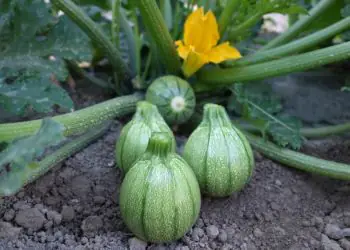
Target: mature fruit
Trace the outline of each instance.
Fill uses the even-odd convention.
[[[184,148],[184,158],[192,168],[200,185],[202,192],[210,196],[219,197],[227,196],[242,189],[251,177],[254,166],[254,160],[252,150],[245,136],[236,128],[232,124],[225,110],[222,106],[214,104],[206,104],[204,107],[204,115],[202,121],[189,138]]]
[[[157,78],[149,87],[146,94],[146,100],[152,103],[157,106],[159,111],[162,115],[168,124],[181,124],[186,122],[191,117],[194,112],[196,101],[194,92],[191,86],[184,80],[178,77],[174,76],[162,76],[164,77]]]
[[[166,133],[154,133],[150,140],[146,153],[135,163],[126,175],[121,186],[120,195],[120,205],[121,215],[128,228],[138,237],[143,240],[150,242],[167,242],[179,239],[191,228],[197,219],[199,214],[201,201],[199,185],[192,170],[185,161],[178,155],[172,151],[172,138]]]
[[[162,117],[159,113],[156,106],[152,104],[145,101],[142,101],[137,103],[136,111],[131,121],[123,127],[122,131],[116,145],[116,161],[118,166],[122,168],[125,174],[131,167],[133,163],[145,152],[150,138],[153,132],[165,132],[171,136],[172,140],[172,149],[175,150],[176,146],[176,142],[172,132]]]

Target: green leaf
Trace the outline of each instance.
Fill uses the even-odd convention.
[[[289,146],[294,149],[296,150],[300,149],[301,145],[302,145],[303,139],[299,132],[301,128],[302,124],[301,124],[300,120],[296,119],[296,118],[284,115],[282,116],[278,116],[276,117],[278,121],[279,122],[275,121],[270,122],[268,127],[267,128],[268,134],[270,134],[275,142],[280,146],[285,147]]]
[[[37,112],[49,112],[55,103],[67,110],[73,109],[73,102],[65,91],[57,85],[54,85],[50,79],[54,76],[60,81],[65,81],[68,75],[68,71],[65,64],[64,59],[79,61],[90,61],[92,58],[92,53],[90,41],[87,35],[81,31],[79,27],[64,15],[56,19],[51,13],[49,6],[43,0],[17,0],[11,1],[12,5],[4,4],[5,1],[0,0],[0,6],[5,6],[3,15],[7,18],[0,18],[0,40],[0,73],[3,79],[0,82],[0,104],[12,113],[17,115],[24,114],[29,105]]]
[[[236,84],[232,87],[235,94],[231,96],[229,101],[228,108],[230,111],[234,111],[239,114],[246,112],[250,113],[248,117],[255,118],[261,117],[261,112],[252,106],[248,104],[248,101],[252,101],[267,112],[273,114],[280,112],[282,109],[281,98],[275,94],[273,92],[270,85],[266,84],[255,84]]]
[[[270,135],[277,144],[284,147],[288,146],[294,149],[298,149],[301,147],[303,139],[300,133],[301,122],[295,118],[284,115],[280,115],[282,108],[281,99],[274,94],[270,86],[264,83],[260,84],[255,83],[253,84],[236,84],[230,88],[233,94],[229,99],[228,110],[233,111],[242,116],[244,120],[259,129],[264,137],[266,134]]]
[[[47,147],[54,146],[61,142],[66,138],[63,136],[64,126],[56,121],[47,118],[43,120],[41,127],[35,135],[17,140],[15,141],[0,153],[0,196],[10,193],[19,188],[27,177],[31,172],[30,170],[37,167],[37,163],[35,162],[35,158],[41,157]],[[5,185],[3,184],[11,182],[11,186]]]
[[[13,84],[6,84],[5,79],[0,79],[0,106],[12,113],[18,115],[23,115],[29,106],[30,107],[37,112],[44,113],[52,111],[52,106],[56,104],[68,111],[73,109],[74,105],[68,94],[61,88],[53,83],[48,77],[44,77],[36,74],[37,75],[25,76],[20,76]]]

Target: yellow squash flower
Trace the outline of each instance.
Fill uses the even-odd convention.
[[[228,41],[217,46],[217,44],[220,38],[218,26],[216,19],[212,11],[208,11],[205,15],[203,8],[199,8],[189,15],[185,23],[184,32],[184,40],[175,42],[179,56],[185,60],[182,67],[184,74],[188,77],[192,75],[204,65],[211,62],[217,64],[230,59],[237,59],[241,57],[240,52],[235,48],[230,46]]]

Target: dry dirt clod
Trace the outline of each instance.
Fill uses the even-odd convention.
[[[8,209],[10,210],[6,211],[3,217],[4,220],[7,221],[11,221],[13,219],[15,215],[15,211],[12,209]]]
[[[102,217],[96,216],[88,216],[82,223],[81,228],[85,234],[92,236],[93,235],[100,229],[103,227],[103,222],[101,218]]]
[[[48,211],[46,214],[46,215],[48,219],[48,220],[53,221],[55,225],[60,225],[62,220],[62,215],[55,211]]]
[[[69,206],[63,206],[62,209],[61,213],[62,217],[62,220],[65,222],[69,222],[73,220],[75,216],[75,212],[73,207]]]
[[[337,242],[330,239],[325,235],[323,233],[321,241],[321,246],[322,250],[342,250],[342,249]]]
[[[11,224],[7,222],[4,222],[0,221],[0,240],[13,240],[18,238],[19,234],[20,234],[22,229],[17,227],[15,227]],[[1,244],[0,246],[1,248]]]
[[[30,229],[34,231],[37,231],[42,228],[46,220],[44,216],[38,209],[34,208],[30,208],[28,209],[20,210],[17,214],[15,218],[15,222],[19,225],[27,229]]]
[[[211,225],[207,227],[206,230],[206,234],[207,234],[209,238],[214,239],[219,235],[219,230],[216,226],[212,225]]]

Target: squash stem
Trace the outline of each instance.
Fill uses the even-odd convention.
[[[145,27],[159,51],[160,57],[169,73],[176,74],[180,73],[181,65],[179,57],[176,50],[174,42],[168,30],[164,19],[160,10],[159,9],[155,0],[139,0],[134,2],[139,9],[145,26]]]
[[[223,11],[221,15],[220,14],[219,23],[218,21],[221,36],[221,38],[224,34],[232,19],[232,17],[240,3],[240,0],[229,0],[231,1],[227,1]]]
[[[201,92],[216,89],[220,86],[222,87],[230,85],[235,82],[245,82],[265,79],[267,78],[310,69],[337,62],[350,58],[350,42],[346,42],[342,44],[333,46],[302,54],[288,57],[263,63],[246,66],[223,69],[217,67],[212,69],[202,70],[198,73],[199,82],[193,86],[196,92]]]
[[[89,36],[91,40],[99,44],[104,51],[114,69],[114,78],[116,82],[116,90],[117,94],[124,94],[131,93],[132,89],[131,82],[131,78],[132,78],[130,70],[123,60],[119,51],[112,43],[99,27],[94,22],[89,16],[85,13],[71,0],[51,0],[52,4],[56,7],[61,10],[70,18]]]
[[[271,41],[260,50],[265,50],[273,48],[286,43],[292,40],[297,36],[306,28],[313,22],[318,18],[329,8],[338,1],[336,0],[321,0],[309,13],[309,14],[300,19],[291,26],[288,30],[277,37]]]
[[[143,99],[143,95],[137,93],[132,95],[115,98],[89,107],[73,112],[61,115],[54,116],[52,119],[61,123],[65,126],[65,130],[64,135],[67,136],[81,133],[108,120],[128,114],[135,111],[136,103]],[[34,134],[40,128],[42,120],[38,118],[38,120],[27,121],[21,122],[0,124],[0,141],[9,142],[16,138]]]
[[[261,138],[253,135],[247,132],[244,132],[253,148],[269,158],[284,164],[287,166],[311,173],[325,176],[336,179],[350,181],[350,165],[346,164],[329,161],[314,157],[303,154],[295,151],[283,148],[277,147],[276,145]]]
[[[322,42],[332,38],[338,34],[342,33],[350,28],[350,16],[336,23],[311,35],[305,37],[290,43],[280,46],[276,48],[267,50],[259,51],[251,55],[246,56],[239,60],[233,61],[226,63],[230,66],[241,66],[260,63],[263,62],[281,58],[282,57],[303,51],[318,45]]]
[[[345,133],[350,132],[350,122],[348,122],[346,123],[332,126],[328,126],[316,128],[305,128],[301,129],[301,134],[306,137],[309,138],[321,138]]]

